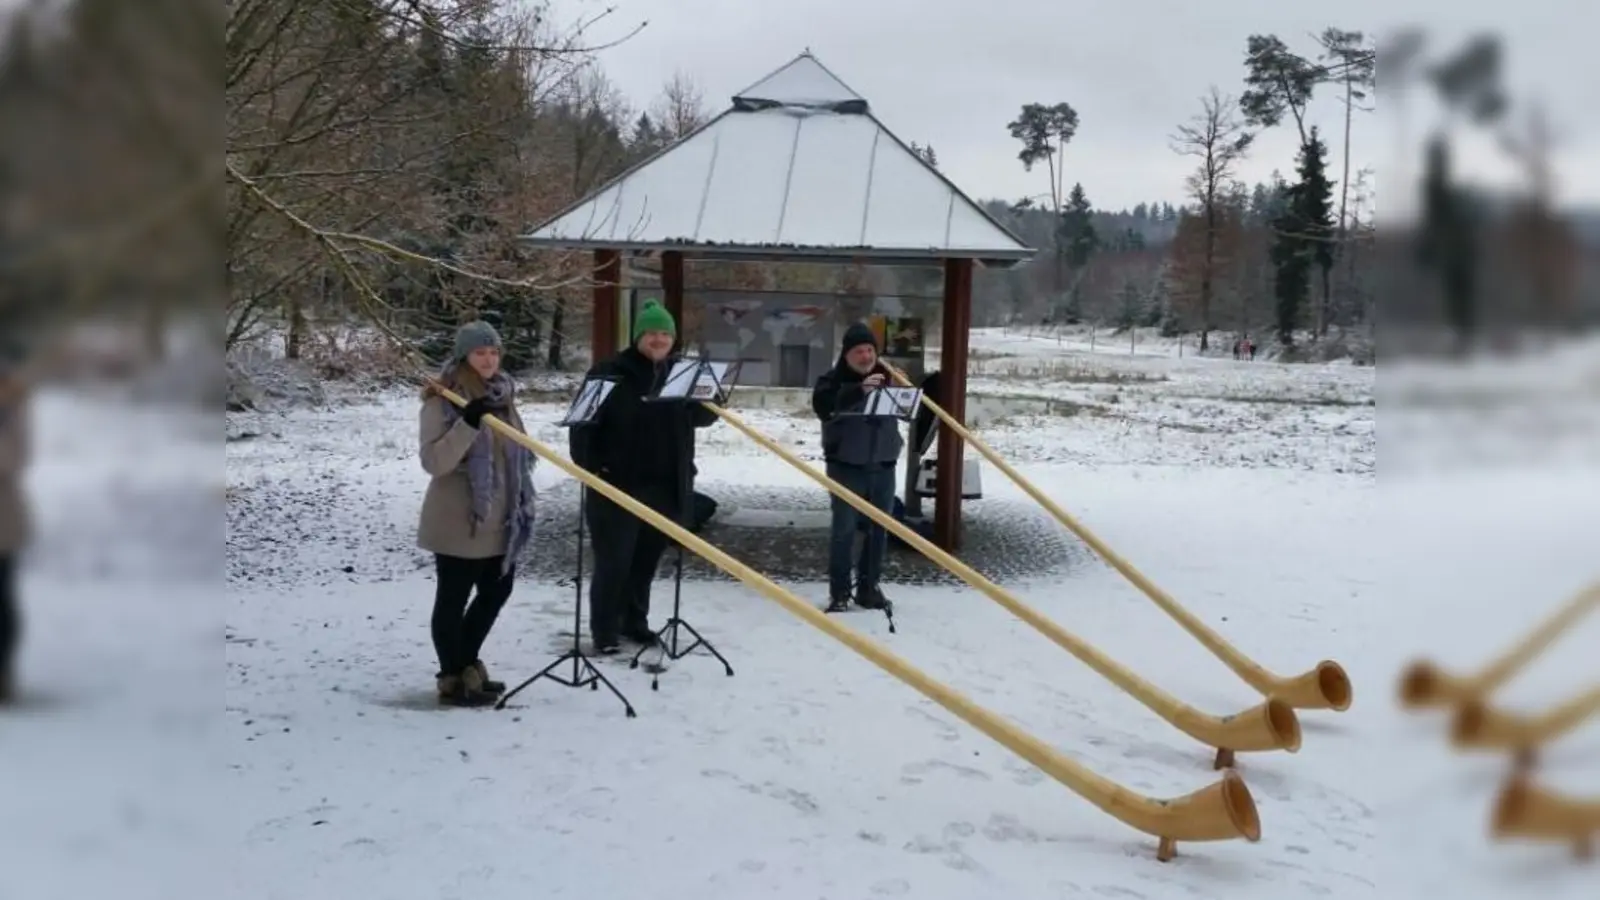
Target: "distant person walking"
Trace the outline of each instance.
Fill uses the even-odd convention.
[[[816,380],[812,399],[813,411],[822,422],[822,443],[828,477],[854,492],[873,506],[892,515],[895,496],[895,471],[904,445],[897,419],[856,415],[865,405],[868,391],[885,385],[888,371],[879,364],[877,340],[868,326],[857,322],[846,329],[836,365]],[[887,531],[861,514],[837,496],[832,498],[829,552],[829,602],[825,611],[833,613],[848,611],[852,597],[858,607],[889,610],[890,604],[879,587],[887,548]],[[866,541],[857,560],[851,561],[856,536],[865,520]]]
[[[524,427],[515,406],[515,383],[500,367],[502,343],[499,335],[489,323],[475,320],[460,327],[455,338],[452,358],[441,373],[440,382],[470,401],[460,409],[429,387],[423,391],[419,436],[421,465],[431,477],[421,508],[417,544],[435,555],[436,589],[430,626],[433,645],[438,659],[437,686],[440,703],[458,706],[481,706],[494,702],[506,687],[491,678],[479,655],[502,609],[512,594],[517,558],[531,536],[535,515],[534,456],[525,448],[482,424],[486,413],[519,430]]]
[[[22,622],[18,595],[19,557],[31,539],[32,526],[29,507],[23,488],[23,477],[31,459],[30,394],[27,386],[10,361],[0,357],[0,707],[15,699],[17,657],[21,638]]]

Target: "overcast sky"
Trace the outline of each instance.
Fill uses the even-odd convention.
[[[1199,98],[1211,83],[1236,96],[1242,89],[1244,43],[1250,33],[1275,33],[1304,54],[1315,51],[1310,35],[1329,25],[1381,33],[1398,22],[1394,0],[1347,0],[1327,6],[1276,0],[556,0],[557,14],[567,18],[614,3],[618,11],[593,33],[596,40],[620,35],[644,19],[650,23],[640,35],[601,56],[606,72],[635,105],[645,106],[676,68],[689,73],[703,88],[711,111],[725,109],[729,97],[808,48],[839,77],[868,99],[879,118],[902,139],[933,145],[943,170],[971,196],[1014,199],[1048,190],[1044,171],[1024,172],[1006,126],[1024,102],[1069,102],[1080,115],[1079,133],[1066,150],[1067,183],[1081,182],[1097,207],[1116,209],[1151,200],[1180,201],[1192,161],[1169,150],[1171,132],[1199,109]],[[1600,116],[1600,86],[1592,43],[1600,7],[1557,0],[1518,0],[1516,23],[1503,23],[1505,4],[1458,0],[1423,18],[1439,47],[1452,47],[1473,28],[1492,27],[1508,37],[1510,79],[1516,93],[1543,97],[1567,141],[1559,162],[1563,194],[1600,203],[1600,141],[1591,121]],[[1358,114],[1352,141],[1353,166],[1390,172],[1396,140],[1388,104],[1380,114]],[[1296,142],[1292,123],[1263,135],[1240,174],[1252,182],[1292,168]],[[1340,161],[1342,107],[1326,87],[1311,113],[1330,140],[1335,178]],[[1509,170],[1486,141],[1468,142],[1464,147],[1473,170],[1504,180]],[[1412,132],[1420,132],[1433,112],[1420,103]],[[1392,205],[1394,181],[1385,180],[1386,204]]]

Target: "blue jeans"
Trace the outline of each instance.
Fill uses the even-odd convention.
[[[866,524],[866,539],[856,566],[855,585],[859,591],[877,588],[882,571],[887,547],[887,531],[860,513],[839,497],[832,496],[829,561],[830,598],[846,597],[851,593],[852,551],[859,525]],[[892,514],[896,472],[893,467],[866,468],[830,463],[826,467],[826,475],[885,513]]]

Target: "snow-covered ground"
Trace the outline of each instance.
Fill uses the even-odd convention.
[[[4,885],[27,897],[211,897],[272,898],[817,897],[1005,898],[1592,897],[1597,875],[1560,848],[1490,844],[1486,826],[1503,761],[1452,754],[1437,717],[1401,714],[1393,702],[1397,672],[1419,653],[1466,671],[1600,572],[1600,463],[1542,437],[1596,424],[1595,345],[1484,381],[1502,391],[1477,452],[1462,456],[1463,435],[1430,425],[1463,415],[1448,388],[1479,375],[1416,367],[1383,371],[1384,421],[1404,421],[1403,441],[1385,437],[1385,474],[1378,488],[1373,369],[1134,356],[980,334],[977,388],[1111,409],[1001,417],[982,435],[1083,522],[1245,651],[1284,674],[1336,658],[1355,680],[1350,712],[1302,712],[1303,750],[1239,758],[1262,818],[1262,841],[1183,845],[1172,864],[1154,861],[1155,841],[1108,817],[914,691],[743,586],[694,586],[688,614],[737,668],[731,679],[709,658],[680,659],[653,693],[646,674],[604,666],[640,714],[630,720],[610,695],[537,683],[500,712],[431,709],[430,584],[420,552],[374,544],[372,535],[410,526],[425,479],[414,460],[415,397],[402,392],[318,409],[230,417],[226,478],[228,491],[263,508],[317,490],[326,505],[300,521],[281,510],[227,536],[225,715],[218,722],[214,650],[216,595],[199,582],[121,567],[118,592],[69,580],[96,509],[124,517],[101,484],[138,481],[150,493],[196,476],[215,436],[124,443],[120,454],[69,452],[84,418],[108,435],[135,434],[131,410],[78,397],[48,397],[38,416],[47,452],[33,475],[48,534],[25,585],[34,621],[26,672],[44,701],[0,730],[1,839],[9,851]],[[874,616],[844,622],[1106,777],[1153,798],[1183,794],[1215,781],[1207,752],[981,595],[967,589],[899,588],[895,636]],[[1006,585],[1021,598],[1192,705],[1223,715],[1260,699],[1110,568],[1091,565],[1068,578]],[[571,587],[522,582],[486,652],[497,673],[518,682],[554,657],[570,617]],[[1595,616],[1509,685],[1499,700],[1537,711],[1598,680]],[[805,479],[725,427],[706,432],[699,463],[708,483],[806,484]],[[1562,790],[1600,796],[1600,721],[1553,747],[1539,777]],[[815,423],[765,411],[748,420],[812,458]],[[210,539],[123,522],[172,559]],[[554,405],[523,408],[534,436],[562,447]],[[986,495],[1019,496],[997,471],[985,471]],[[1562,428],[1518,428],[1536,404]],[[565,477],[548,466],[539,476],[553,491]]]
[[[1173,343],[1152,339],[1144,351],[1129,354],[1128,345],[1105,341],[1066,340],[984,328],[973,333],[969,372],[971,393],[1004,398],[1047,398],[1059,405],[1045,416],[1018,414],[993,431],[995,445],[1007,444],[1006,456],[1024,461],[1242,467],[1354,473],[1373,472],[1376,459],[1374,369],[1347,364],[1295,365],[1173,355]],[[1048,420],[1062,415],[1073,417],[1065,423]]]

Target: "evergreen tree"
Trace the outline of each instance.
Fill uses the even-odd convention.
[[[668,143],[668,136],[663,129],[658,128],[647,113],[641,113],[634,125],[626,143],[630,159],[641,160],[653,155]]]
[[[1442,289],[1445,319],[1455,333],[1461,349],[1467,347],[1478,330],[1475,260],[1478,241],[1469,195],[1456,184],[1452,172],[1449,146],[1443,138],[1436,136],[1428,143],[1422,190],[1423,215],[1418,237],[1417,258],[1419,263],[1439,280]]]
[[[1099,246],[1099,240],[1093,221],[1093,208],[1081,184],[1075,183],[1064,206],[1059,227],[1062,246],[1067,264],[1076,269],[1086,265]]]
[[[1299,207],[1298,214],[1307,236],[1311,259],[1319,271],[1321,292],[1316,323],[1318,337],[1325,335],[1332,317],[1331,302],[1331,272],[1335,257],[1337,225],[1335,214],[1333,185],[1327,174],[1327,146],[1319,136],[1317,126],[1312,126],[1298,160],[1299,190],[1296,197]]]
[[[1303,238],[1298,235],[1300,224],[1296,210],[1292,204],[1271,223],[1277,234],[1269,255],[1274,268],[1275,319],[1279,343],[1286,347],[1293,345],[1293,331],[1299,324],[1301,311],[1309,288],[1311,263]]]
[[[1094,210],[1081,184],[1073,184],[1057,224],[1058,245],[1061,249],[1063,262],[1075,272],[1065,299],[1065,307],[1057,317],[1069,324],[1077,324],[1082,318],[1082,271],[1099,248],[1100,242],[1093,220]]]
[[[1145,313],[1145,298],[1134,280],[1130,278],[1124,281],[1118,293],[1117,315],[1116,324],[1119,329],[1127,329],[1137,327]]]
[[[1279,342],[1285,346],[1293,345],[1293,331],[1298,327],[1310,287],[1313,266],[1320,268],[1325,282],[1333,257],[1332,187],[1326,176],[1326,149],[1313,127],[1297,158],[1297,182],[1287,188],[1284,208],[1272,221],[1276,236],[1271,252],[1275,278],[1276,320]]]

